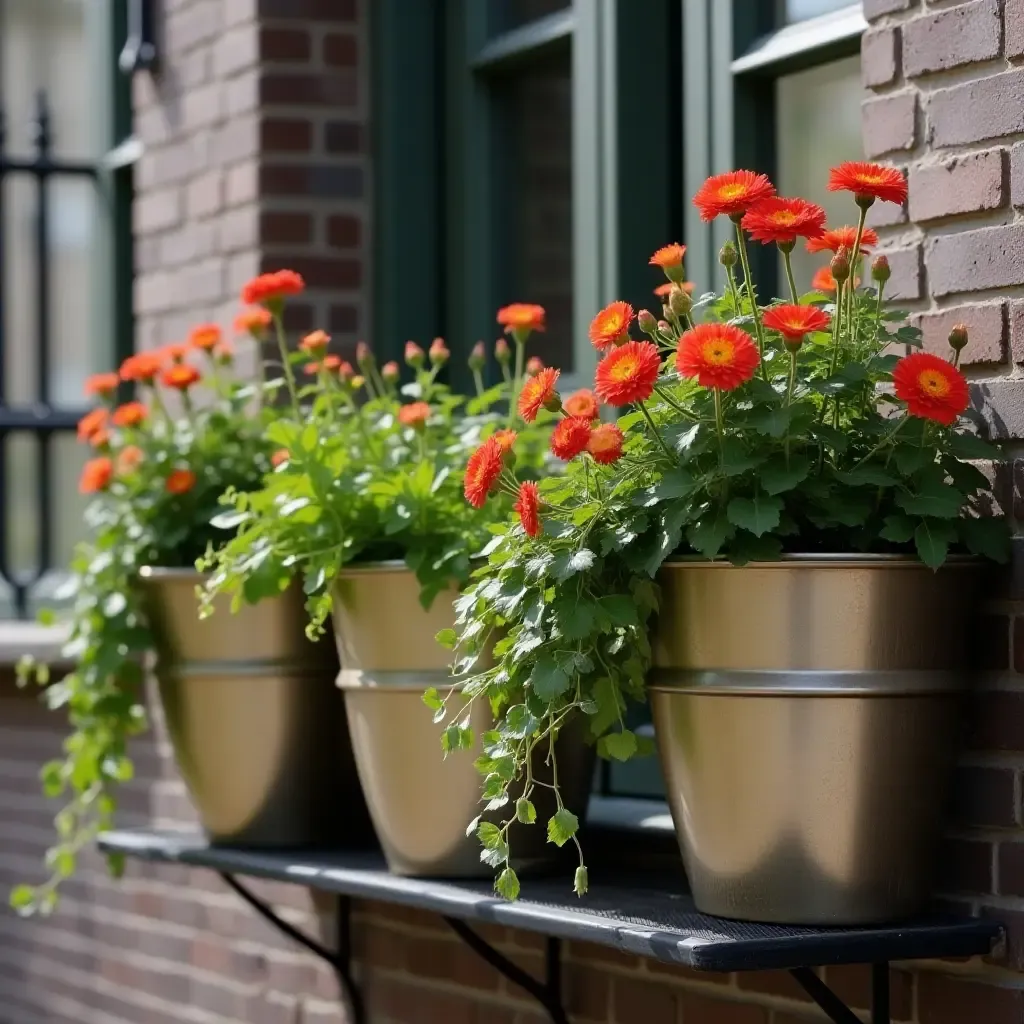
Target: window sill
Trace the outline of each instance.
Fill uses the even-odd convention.
[[[67,637],[67,628],[60,626],[46,626],[36,623],[21,621],[0,621],[0,667],[15,667],[23,657],[28,656],[42,663],[51,664],[62,661],[61,652]]]

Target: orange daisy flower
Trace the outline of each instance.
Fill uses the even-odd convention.
[[[589,328],[589,338],[596,349],[603,350],[614,344],[621,344],[628,340],[628,329],[635,316],[634,308],[628,303],[623,301],[616,301],[602,309],[593,319]]]
[[[677,367],[681,375],[690,378],[696,377],[700,386],[722,390],[732,390],[752,378],[759,364],[758,350],[747,334],[739,328],[729,324],[705,323],[686,331],[681,338],[677,353]]]
[[[517,331],[544,331],[546,327],[545,321],[546,315],[544,307],[535,304],[519,303],[514,303],[498,309],[497,322],[505,328],[506,333]]]
[[[183,392],[200,380],[201,376],[198,370],[190,364],[180,363],[171,366],[164,370],[160,379],[163,385]]]
[[[909,415],[934,421],[946,426],[952,425],[969,405],[969,394],[967,380],[959,370],[946,360],[927,352],[917,352],[900,359],[893,372],[893,383],[896,396],[906,402]]]
[[[182,343],[171,343],[162,347],[157,353],[163,360],[169,360],[174,363],[179,363],[183,362],[189,353],[189,345]]]
[[[188,337],[188,344],[194,348],[206,351],[212,351],[222,339],[222,331],[218,324],[211,323],[199,324],[191,330]]]
[[[578,417],[566,417],[559,421],[552,433],[550,441],[550,449],[555,456],[563,460],[568,461],[587,450],[592,434],[592,428],[589,420]]]
[[[194,472],[188,469],[175,469],[168,476],[165,482],[165,491],[173,495],[182,495],[192,490],[196,484],[197,478]]]
[[[119,476],[127,475],[134,471],[144,458],[142,449],[134,445],[128,445],[121,450],[117,457],[116,469]]]
[[[653,289],[653,293],[658,297],[664,300],[668,299],[674,287],[681,287],[687,295],[692,295],[695,288],[695,282],[683,281],[681,282],[666,282],[659,285]]]
[[[268,307],[279,304],[288,296],[300,294],[305,288],[305,283],[301,275],[292,270],[285,269],[274,272],[262,274],[252,279],[243,286],[241,293],[241,300],[244,305],[260,305]]]
[[[568,415],[591,420],[598,418],[599,414],[599,408],[597,400],[593,392],[589,389],[584,388],[577,391],[564,400],[563,407]]]
[[[732,218],[742,215],[753,205],[775,195],[775,187],[765,175],[746,170],[740,170],[709,177],[694,196],[693,203],[698,208],[702,221],[709,222],[723,214]]]
[[[117,373],[110,372],[94,374],[85,379],[84,392],[87,396],[97,396],[106,398],[112,396],[119,386],[120,379]]]
[[[289,461],[290,455],[287,449],[283,448],[277,450],[271,455],[270,459],[272,466],[276,468]]]
[[[159,354],[154,352],[140,352],[126,358],[121,365],[119,373],[122,380],[146,384],[151,384],[162,368],[162,360]]]
[[[300,350],[309,355],[317,358],[325,353],[331,340],[329,335],[322,330],[316,330],[303,337],[298,346]]]
[[[337,373],[340,379],[344,382],[350,382],[353,380],[355,371],[351,364],[347,361],[342,361],[338,367]]]
[[[107,429],[101,428],[93,433],[88,440],[90,445],[95,448],[99,449],[107,447],[110,442],[110,434]]]
[[[556,389],[560,371],[553,368],[544,368],[524,382],[518,400],[518,411],[523,420],[529,423],[534,421],[543,407],[556,412],[561,406],[561,401]]]
[[[837,252],[840,247],[844,247],[852,253],[856,240],[857,229],[853,226],[844,226],[839,228],[827,230],[817,237],[807,239],[806,250],[811,253],[826,251]],[[879,243],[877,232],[866,226],[862,233],[860,247],[861,252],[868,252]]]
[[[623,453],[624,436],[622,431],[616,424],[604,423],[594,428],[586,449],[599,464],[611,464],[618,460]]]
[[[657,249],[649,261],[649,265],[657,266],[666,271],[670,269],[682,267],[687,246],[677,243],[673,243]]]
[[[847,191],[852,192],[858,205],[869,206],[877,199],[901,205],[906,201],[908,188],[906,180],[901,172],[894,168],[868,162],[849,161],[831,169],[827,186],[829,191]]]
[[[830,323],[830,316],[815,306],[807,305],[784,304],[771,307],[764,311],[762,321],[764,326],[781,334],[788,340],[802,339],[806,334],[828,330]]]
[[[83,494],[90,494],[105,490],[109,485],[113,477],[114,469],[111,459],[105,456],[101,456],[87,461],[84,466],[79,481],[79,491]]]
[[[833,276],[829,265],[825,265],[817,270],[812,278],[811,285],[812,289],[823,292],[834,292],[837,288],[837,283]],[[860,278],[854,278],[854,287],[859,287],[861,280]]]
[[[236,316],[233,326],[236,334],[249,334],[258,340],[262,340],[266,335],[273,321],[271,313],[262,306],[243,311]]]
[[[342,366],[342,362],[339,356],[335,354],[331,354],[324,357],[323,361],[312,361],[306,364],[303,368],[305,374],[312,376],[319,374],[321,370],[328,371],[340,371]]]
[[[426,402],[418,401],[402,406],[399,410],[398,419],[401,424],[416,429],[424,427],[431,413],[431,408]]]
[[[95,434],[106,427],[109,416],[109,410],[105,407],[99,407],[85,414],[79,421],[77,425],[77,439],[81,442],[90,441]]]
[[[496,487],[503,468],[505,450],[496,437],[492,436],[482,443],[476,451],[469,457],[464,478],[464,494],[468,502],[478,509],[483,507],[489,494]]]
[[[501,448],[503,453],[508,453],[513,449],[517,436],[517,432],[510,429],[502,429],[495,432],[493,438],[497,441]]]
[[[113,413],[112,420],[115,425],[122,428],[139,426],[148,417],[148,408],[140,402],[132,401],[119,406]]]
[[[741,225],[753,239],[764,243],[793,244],[798,237],[811,238],[819,236],[824,230],[826,214],[822,208],[801,198],[789,198],[772,197],[755,204],[742,218]]]
[[[595,381],[595,393],[602,401],[615,406],[623,406],[648,398],[653,391],[660,370],[661,360],[657,347],[650,342],[631,341],[614,349],[600,361],[597,367]]]
[[[536,537],[541,531],[539,512],[540,503],[538,485],[531,481],[527,481],[520,484],[518,498],[513,507],[519,518],[524,530],[529,537]]]
[[[494,348],[495,359],[501,364],[507,364],[511,358],[511,351],[505,338],[499,338],[495,341]]]

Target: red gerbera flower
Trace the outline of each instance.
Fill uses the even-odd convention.
[[[140,402],[132,401],[122,405],[115,410],[112,417],[113,423],[119,427],[134,427],[139,425],[148,417],[148,408]]]
[[[597,367],[595,381],[595,393],[603,401],[616,407],[647,399],[653,391],[661,365],[661,360],[657,347],[649,342],[631,341],[614,349],[600,361]]]
[[[300,294],[305,288],[305,283],[301,275],[294,271],[285,269],[274,272],[262,274],[252,279],[243,286],[241,296],[242,304],[269,306],[278,304],[287,296]]]
[[[162,364],[161,357],[155,352],[141,352],[126,358],[121,365],[119,373],[122,380],[147,384],[151,384],[160,371]]]
[[[628,329],[635,316],[634,308],[628,303],[623,301],[616,301],[602,309],[592,320],[589,330],[589,337],[595,348],[602,350],[614,344],[620,344],[628,340]]]
[[[77,427],[77,439],[82,442],[90,441],[94,435],[105,428],[109,417],[109,410],[105,407],[99,407],[85,414],[79,421]]]
[[[233,327],[237,334],[249,334],[259,340],[264,338],[273,320],[271,313],[263,307],[255,307],[255,308],[243,311],[236,316]]]
[[[591,420],[596,419],[599,414],[599,408],[597,400],[593,392],[589,389],[584,388],[577,391],[564,400],[563,405],[565,412],[569,415]]]
[[[741,222],[742,228],[749,232],[752,238],[765,244],[770,243],[793,244],[798,237],[813,238],[823,233],[826,214],[822,208],[801,198],[787,198],[771,197],[760,202],[747,211]]]
[[[417,428],[423,427],[431,414],[431,408],[426,402],[418,401],[403,406],[399,409],[398,418],[402,425]]]
[[[701,386],[723,390],[734,389],[753,377],[759,364],[759,353],[749,336],[739,328],[728,324],[706,323],[686,331],[681,338],[677,353],[677,367],[681,375],[690,378],[696,377]]]
[[[313,357],[318,357],[323,355],[326,351],[330,342],[330,336],[322,330],[315,330],[302,338],[298,346],[301,351]]]
[[[113,476],[114,468],[111,459],[105,456],[101,456],[87,461],[83,467],[79,482],[79,491],[83,494],[95,493],[106,489],[109,485]]]
[[[542,531],[539,516],[540,498],[537,484],[531,481],[525,481],[519,487],[518,499],[513,507],[518,516],[526,534],[531,537],[535,537]]]
[[[290,455],[287,449],[283,448],[275,451],[271,456],[270,460],[273,467],[278,467],[285,463],[289,460]]]
[[[464,494],[469,503],[478,509],[483,507],[489,494],[496,486],[503,467],[504,447],[493,435],[485,441],[469,458],[464,477]]]
[[[592,428],[589,420],[578,417],[567,417],[559,421],[552,433],[550,441],[550,449],[554,455],[565,461],[569,461],[587,449],[592,435]]]
[[[165,490],[172,495],[179,495],[184,494],[192,490],[195,485],[197,478],[194,472],[188,469],[175,469],[168,476],[165,482]]]
[[[493,438],[497,441],[501,448],[503,453],[509,452],[513,449],[517,436],[517,432],[510,429],[502,429],[495,432]]]
[[[121,450],[117,456],[116,469],[118,475],[127,475],[134,471],[143,459],[144,455],[142,449],[134,445],[128,445]]]
[[[826,251],[837,252],[840,247],[844,247],[852,253],[856,240],[857,229],[853,226],[844,226],[839,228],[826,230],[819,236],[815,238],[809,238],[806,244],[807,251],[811,253]],[[868,252],[880,242],[877,233],[869,227],[865,227],[862,233],[860,247],[861,252]]]
[[[906,402],[909,414],[950,426],[965,411],[969,403],[968,385],[965,377],[959,370],[946,360],[927,352],[917,352],[900,359],[893,372],[893,383],[896,396]]]
[[[525,422],[533,422],[542,408],[546,408],[555,412],[562,405],[555,386],[561,372],[553,368],[544,368],[524,382],[518,400],[518,412]]]
[[[744,214],[752,205],[775,195],[775,187],[765,175],[745,170],[740,170],[709,177],[694,196],[693,202],[700,212],[701,219],[708,222],[723,214],[732,217]]]
[[[831,318],[823,311],[815,306],[787,304],[771,307],[764,312],[762,322],[767,329],[778,331],[784,338],[794,340],[802,338],[809,333],[828,330]]]
[[[191,347],[207,351],[211,351],[221,341],[222,333],[220,326],[211,322],[195,326],[189,333],[188,343]]]
[[[201,376],[198,370],[190,364],[182,363],[173,365],[164,370],[160,378],[163,385],[183,392],[199,381]]]
[[[894,168],[868,162],[849,161],[831,169],[827,187],[829,191],[848,191],[853,192],[858,205],[868,206],[876,199],[902,205],[907,199],[907,183],[902,173]]]
[[[624,436],[622,431],[616,424],[606,423],[599,425],[593,429],[587,448],[589,452],[598,463],[605,464],[612,464],[620,458],[623,452]]]
[[[93,374],[85,380],[84,391],[87,396],[109,397],[116,392],[119,382],[119,375],[113,372]]]
[[[506,334],[517,330],[524,331],[545,331],[545,308],[537,304],[514,303],[498,309],[497,322],[505,327]]]

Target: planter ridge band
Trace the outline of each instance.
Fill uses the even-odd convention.
[[[351,977],[348,929],[350,897],[380,900],[438,913],[473,950],[540,1001],[555,1024],[568,1024],[560,993],[559,942],[564,939],[592,942],[637,955],[704,971],[788,970],[835,1024],[854,1024],[860,1020],[814,973],[813,967],[839,964],[872,963],[873,1001],[871,1024],[890,1024],[888,975],[890,961],[988,955],[1002,940],[1002,926],[988,919],[929,917],[893,925],[831,929],[742,923],[696,912],[691,898],[678,890],[678,874],[659,879],[646,872],[635,884],[606,885],[580,900],[567,893],[563,880],[531,879],[529,897],[510,903],[494,896],[489,881],[438,881],[390,875],[380,854],[361,851],[316,854],[260,852],[210,846],[203,838],[183,833],[137,830],[104,833],[98,841],[103,850],[154,861],[172,862],[217,871],[266,918],[277,923],[272,910],[253,898],[233,876],[244,875],[287,882],[338,894],[339,950],[333,953],[289,927],[282,930],[332,964],[350,997],[357,1024],[363,1024],[361,1001]],[[496,923],[548,936],[547,977],[543,984],[521,974],[465,923],[472,920]]]

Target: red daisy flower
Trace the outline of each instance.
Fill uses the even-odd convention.
[[[741,222],[742,228],[749,232],[752,238],[765,244],[771,243],[790,244],[795,243],[797,237],[810,238],[818,236],[823,233],[826,214],[822,208],[801,198],[788,198],[771,197],[760,202],[747,211]]]
[[[739,328],[728,324],[706,323],[686,331],[681,338],[677,353],[677,367],[681,375],[690,378],[696,377],[701,386],[723,390],[734,389],[753,377],[759,364],[758,350],[746,333]]]
[[[559,421],[551,435],[550,444],[550,449],[555,456],[565,461],[569,461],[587,449],[592,433],[590,421],[579,417],[567,417]]]
[[[290,455],[287,449],[283,448],[277,450],[272,454],[270,459],[272,466],[276,468],[289,461]]]
[[[560,371],[553,368],[544,368],[524,382],[518,400],[518,412],[525,422],[533,422],[543,407],[556,412],[562,405],[556,389]]]
[[[597,400],[593,392],[589,389],[584,388],[577,391],[564,400],[563,405],[565,412],[569,415],[591,420],[596,419],[599,415],[599,408]]]
[[[194,348],[210,352],[221,341],[222,333],[220,326],[211,322],[195,326],[189,333],[188,344]]]
[[[502,429],[495,432],[493,438],[497,441],[501,448],[503,453],[508,453],[513,449],[517,436],[517,432],[510,429]]]
[[[617,425],[610,423],[603,423],[594,428],[586,449],[599,464],[611,464],[618,460],[623,453],[624,435],[621,429]]]
[[[424,426],[431,413],[431,408],[426,402],[418,401],[402,406],[399,411],[398,418],[400,424],[418,429]]]
[[[194,472],[188,469],[175,469],[168,476],[165,482],[165,490],[172,495],[182,495],[192,490],[196,483],[197,478]]]
[[[301,275],[294,271],[285,269],[274,272],[262,274],[252,279],[243,286],[241,296],[242,304],[268,306],[279,304],[287,296],[300,294],[305,288],[305,283]]]
[[[126,358],[121,365],[119,372],[121,380],[147,384],[151,384],[162,368],[162,361],[160,356],[153,352],[141,352]]]
[[[79,482],[79,491],[83,494],[95,493],[106,489],[109,485],[113,476],[114,468],[111,459],[105,456],[101,456],[87,461],[83,467]]]
[[[148,417],[148,408],[140,402],[134,401],[123,404],[114,411],[112,418],[113,423],[119,427],[137,427]]]
[[[765,310],[762,321],[766,328],[777,331],[790,340],[802,339],[808,333],[824,331],[829,328],[830,316],[815,306],[786,304],[771,307]]]
[[[519,487],[518,499],[513,507],[518,516],[526,534],[531,537],[536,537],[541,531],[539,512],[540,501],[538,488],[537,484],[531,481],[525,481]]]
[[[94,435],[105,429],[109,418],[109,410],[105,407],[99,407],[85,414],[79,421],[77,425],[77,439],[82,442],[90,441]]]
[[[478,509],[483,507],[489,494],[496,486],[503,467],[504,450],[502,444],[492,435],[469,457],[464,478],[464,494],[469,503]]]
[[[94,374],[85,379],[84,393],[88,396],[110,397],[116,391],[119,384],[119,374],[111,372]]]
[[[907,199],[907,183],[902,173],[894,168],[867,162],[849,161],[831,169],[827,186],[829,191],[848,191],[853,193],[858,205],[868,206],[876,199],[902,205]]]
[[[233,326],[236,334],[249,334],[259,340],[263,339],[272,323],[273,319],[269,311],[262,307],[255,308],[243,311],[236,316]]]
[[[326,351],[330,342],[330,336],[322,330],[315,330],[302,338],[298,346],[300,350],[312,357],[321,357]]]
[[[701,220],[708,222],[723,214],[732,217],[743,214],[755,204],[775,195],[775,187],[765,175],[745,170],[740,170],[709,177],[694,196],[693,202],[700,212]]]
[[[537,304],[514,303],[498,309],[497,322],[505,328],[507,334],[517,330],[522,331],[545,331],[545,308]]]
[[[181,363],[173,365],[162,372],[160,380],[163,385],[183,392],[200,380],[201,376],[198,370],[193,365]]]
[[[621,344],[628,340],[628,329],[635,316],[634,308],[628,303],[623,301],[616,301],[602,309],[592,320],[589,330],[589,338],[596,349],[602,350],[614,344]]]
[[[970,403],[967,380],[959,370],[946,360],[927,352],[917,352],[900,359],[893,372],[893,383],[896,396],[906,402],[910,415],[934,421],[947,426],[953,424]]]
[[[602,401],[615,406],[622,406],[648,398],[652,393],[660,371],[661,361],[657,347],[649,342],[630,341],[614,349],[600,361],[597,367],[595,381],[595,393]]]
[[[839,228],[826,230],[819,236],[815,238],[809,238],[806,244],[807,251],[811,253],[826,251],[837,252],[840,247],[844,247],[852,253],[856,240],[857,229],[853,226],[844,226]],[[868,252],[880,242],[877,233],[871,228],[865,227],[862,233],[860,247],[861,252]]]

